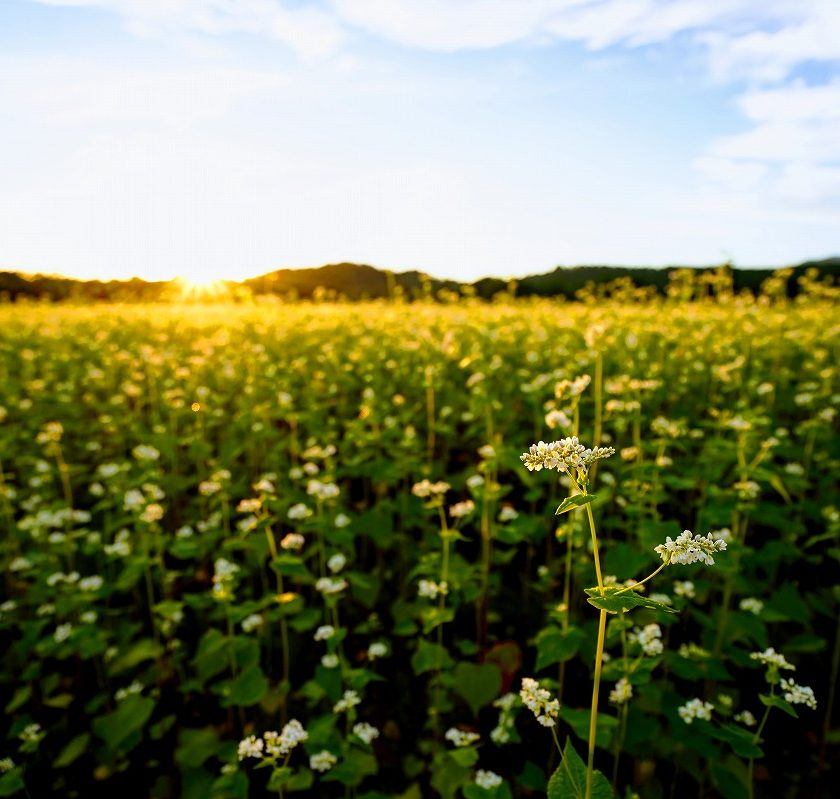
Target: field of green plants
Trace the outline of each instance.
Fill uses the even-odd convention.
[[[623,290],[573,303],[538,300],[337,303],[0,307],[0,519],[4,578],[0,607],[0,796],[213,798],[279,796],[505,799],[519,797],[747,799],[836,796],[840,731],[836,695],[840,655],[840,522],[838,421],[840,333],[836,288],[811,282],[795,300],[785,299],[781,276],[758,298],[734,295],[723,280],[698,286],[682,273],[665,299]]]

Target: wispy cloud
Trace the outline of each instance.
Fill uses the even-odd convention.
[[[341,26],[332,15],[316,7],[270,0],[33,0],[44,5],[105,9],[118,14],[129,32],[145,36],[165,35],[173,33],[198,33],[215,36],[233,33],[247,33],[279,41],[305,55],[319,55],[334,51],[341,39]]]

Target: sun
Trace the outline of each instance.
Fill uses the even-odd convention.
[[[225,281],[218,279],[201,279],[178,277],[173,281],[173,285],[181,299],[188,300],[205,300],[222,299],[230,294],[230,288]]]

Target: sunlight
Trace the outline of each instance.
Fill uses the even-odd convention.
[[[226,297],[230,294],[230,289],[225,281],[218,279],[209,279],[205,280],[183,277],[178,277],[172,282],[182,300],[197,300],[220,299]]]

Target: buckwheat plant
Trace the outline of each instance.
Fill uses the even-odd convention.
[[[710,535],[695,535],[686,530],[675,541],[669,537],[654,550],[662,559],[661,565],[644,579],[621,586],[605,583],[600,562],[599,545],[592,504],[598,498],[589,492],[592,465],[616,453],[613,447],[584,447],[575,435],[549,443],[540,441],[519,457],[529,471],[553,470],[565,475],[573,492],[558,507],[555,516],[585,507],[589,523],[597,586],[586,590],[588,602],[599,609],[599,616],[589,728],[585,791],[585,799],[592,799],[595,775],[594,760],[600,687],[604,650],[607,613],[623,614],[635,607],[643,607],[673,613],[673,609],[664,603],[638,595],[638,589],[670,564],[688,565],[697,562],[713,566],[715,553],[726,550],[726,542]],[[548,703],[548,694],[533,681],[523,681],[522,701],[534,711],[540,723],[551,728],[559,750],[554,726],[559,704]],[[610,700],[624,704],[629,698],[629,693],[623,685],[613,690]],[[636,636],[656,637],[641,630]],[[657,636],[655,643],[661,645]]]
[[[818,706],[812,687],[798,685],[792,680],[781,676],[781,671],[796,671],[796,666],[790,663],[783,654],[771,647],[764,650],[751,653],[750,658],[765,668],[765,679],[769,687],[769,694],[759,694],[759,699],[766,708],[751,741],[760,754],[758,747],[762,740],[762,734],[772,708],[776,707],[794,718],[798,718],[794,705],[803,705],[815,711]],[[750,799],[754,796],[754,765],[755,757],[751,756],[748,761],[748,789]],[[754,724],[754,716],[747,710],[748,716],[745,723],[751,718]],[[775,691],[779,686],[781,695]]]

